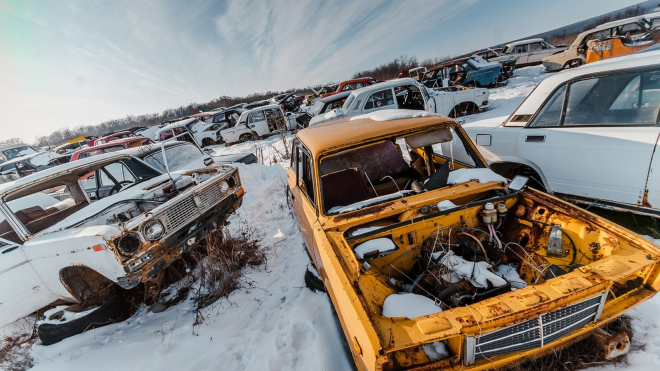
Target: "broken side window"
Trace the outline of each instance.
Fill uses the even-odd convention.
[[[295,148],[295,153],[296,173],[298,186],[303,194],[305,194],[310,202],[315,205],[314,189],[313,166],[311,157],[309,153],[298,144]]]
[[[559,89],[557,89],[528,126],[531,127],[546,127],[559,126],[560,124],[561,114],[564,101],[564,96],[566,89],[566,85],[562,85]]]
[[[394,98],[391,87],[383,90],[372,93],[367,100],[364,108],[365,110],[379,108],[387,106],[394,105]]]

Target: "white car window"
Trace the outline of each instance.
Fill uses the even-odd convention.
[[[365,104],[364,110],[384,107],[394,105],[394,99],[392,89],[388,88],[374,93],[370,95]]]
[[[250,123],[255,122],[261,121],[265,120],[264,112],[262,111],[258,111],[256,112],[252,112],[254,113],[250,114]]]
[[[530,122],[529,127],[546,127],[559,126],[564,99],[564,95],[566,90],[566,85],[563,85],[557,90],[553,94],[533,120]]]
[[[107,171],[114,177],[116,181],[121,182],[129,182],[134,183],[136,179],[135,179],[130,171],[123,163],[117,162],[118,163],[113,163],[106,166],[103,168]],[[112,186],[116,184],[107,176],[105,172],[101,171],[101,186]]]
[[[616,126],[629,125],[634,126],[647,125],[651,126],[656,124],[660,99],[660,71],[652,71],[652,72],[607,76],[574,82],[569,87],[566,108],[563,125],[570,126]]]

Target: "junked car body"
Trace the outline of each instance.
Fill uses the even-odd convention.
[[[481,370],[497,368],[552,352],[569,345],[653,296],[660,288],[660,246],[606,220],[549,195],[523,187],[525,180],[519,177],[510,183],[490,170],[461,127],[452,120],[437,116],[373,122],[370,118],[317,125],[298,132],[293,147],[293,159],[287,174],[289,197],[307,249],[332,302],[358,370]],[[621,350],[628,345],[626,336],[621,337]],[[350,139],[342,134],[351,131]]]
[[[586,55],[586,63],[590,63],[602,60],[633,54],[650,47],[660,42],[660,28],[655,28],[647,33],[633,37],[618,36],[601,39],[590,42]]]
[[[353,91],[346,100],[341,109],[336,109],[324,114],[313,117],[310,122],[310,126],[325,122],[369,113],[387,109],[406,109],[426,111],[432,113],[437,113],[447,116],[461,116],[465,114],[475,113],[489,108],[488,98],[490,93],[487,89],[482,88],[448,91],[430,89],[410,78],[401,78],[380,83]]]
[[[0,164],[0,183],[9,182],[58,165],[69,162],[70,156],[56,154],[55,152],[41,152],[13,158]]]
[[[502,118],[468,123],[464,128],[496,172],[509,176],[520,173],[531,175],[538,184],[548,191],[569,199],[591,205],[630,211],[660,218],[660,163],[658,111],[660,107],[660,52],[656,51],[607,60],[587,65],[552,76],[541,82],[519,107],[502,124]]]
[[[244,111],[241,115],[237,123],[224,129],[220,133],[226,143],[244,142],[264,136],[272,135],[284,131],[296,129],[298,125],[296,119],[304,113],[293,114],[289,112],[285,115],[279,104],[271,104]]]
[[[153,143],[153,141],[148,138],[141,136],[137,136],[118,140],[96,146],[84,148],[72,153],[70,161],[76,161],[76,160],[107,153],[119,151],[124,149],[137,147]]]
[[[492,61],[502,61],[514,58],[516,59],[516,66],[520,67],[541,64],[545,57],[566,49],[566,46],[555,46],[548,43],[543,38],[536,38],[534,39],[522,40],[510,43],[503,48],[498,57],[492,57],[487,60]]]
[[[313,117],[315,116],[324,114],[334,109],[341,108],[345,101],[350,94],[350,90],[333,95],[329,96],[325,98],[318,99],[307,112]]]
[[[321,98],[323,98],[337,94],[341,92],[350,91],[362,88],[366,86],[372,85],[376,83],[374,79],[370,77],[363,77],[355,79],[349,80],[339,83],[335,90],[321,95]]]
[[[116,140],[123,139],[136,136],[133,132],[129,130],[124,130],[126,131],[121,131],[106,135],[102,137],[98,138],[94,140],[92,146],[95,146],[111,142]]]
[[[192,139],[198,146],[203,147],[222,142],[222,136],[219,134],[222,128],[226,127],[226,123],[216,123],[203,121],[198,118],[190,118],[185,120],[177,121],[165,126],[157,131],[155,135],[157,141],[164,141],[181,134],[185,132],[189,132]]]
[[[0,145],[0,163],[17,157],[21,157],[26,155],[38,153],[39,151],[31,146],[23,143],[18,143],[14,144]]]
[[[482,87],[491,87],[506,81],[508,77],[503,68],[502,63],[498,62],[488,62],[481,57],[476,55],[470,57],[448,62],[432,68],[423,76],[422,83],[429,88],[438,88],[450,86],[459,85]]]
[[[167,162],[160,156],[161,168],[154,167],[149,160],[138,158],[140,147],[92,157],[45,170],[12,183],[0,186],[0,216],[4,219],[0,224],[0,303],[0,328],[57,300],[74,303],[89,301],[115,284],[127,290],[153,277],[191,248],[211,230],[222,224],[230,213],[240,206],[243,193],[237,169],[198,158],[175,171],[165,172]],[[91,171],[103,173],[114,185],[112,190],[93,203],[79,180]],[[58,202],[41,192],[54,187],[64,187],[67,197]],[[118,173],[119,167],[122,174],[131,174],[121,181],[112,175]],[[169,161],[186,162],[183,157]]]
[[[648,15],[638,16],[606,23],[579,34],[569,48],[555,53],[543,59],[543,64],[547,71],[558,71],[567,68],[577,67],[586,63],[586,55],[590,41],[620,36],[628,36],[633,37],[647,32],[653,27],[651,20],[660,16],[660,13],[653,13]]]

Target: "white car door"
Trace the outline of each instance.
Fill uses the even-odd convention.
[[[0,239],[0,328],[21,318],[41,308],[57,299],[56,295],[48,289],[27,258],[22,246],[4,239]]]
[[[249,115],[248,122],[248,127],[252,130],[256,132],[260,136],[262,136],[270,134],[270,132],[266,118],[263,110],[260,110],[253,112]]]
[[[528,55],[527,64],[542,63],[542,59],[548,55],[548,50],[544,43],[540,42],[529,43]]]
[[[520,131],[518,142],[520,156],[537,164],[544,174],[552,191],[566,194],[635,205],[642,202],[651,161],[660,133],[657,118],[660,101],[660,70],[641,73],[632,73],[598,77],[576,81],[563,85],[553,93],[525,129]]]
[[[437,104],[434,96],[431,96],[425,86],[421,84],[419,84],[419,88],[422,94],[423,100],[424,98],[425,107],[425,111],[433,113],[437,113]]]

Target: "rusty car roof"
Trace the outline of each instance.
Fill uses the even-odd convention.
[[[427,128],[446,126],[461,127],[453,120],[443,116],[424,116],[426,117],[405,118],[386,121],[377,121],[367,117],[353,120],[349,118],[332,121],[306,128],[298,132],[297,136],[312,153],[315,158],[325,152],[344,147],[349,147],[359,143],[378,138],[401,134],[407,132],[413,132]]]

